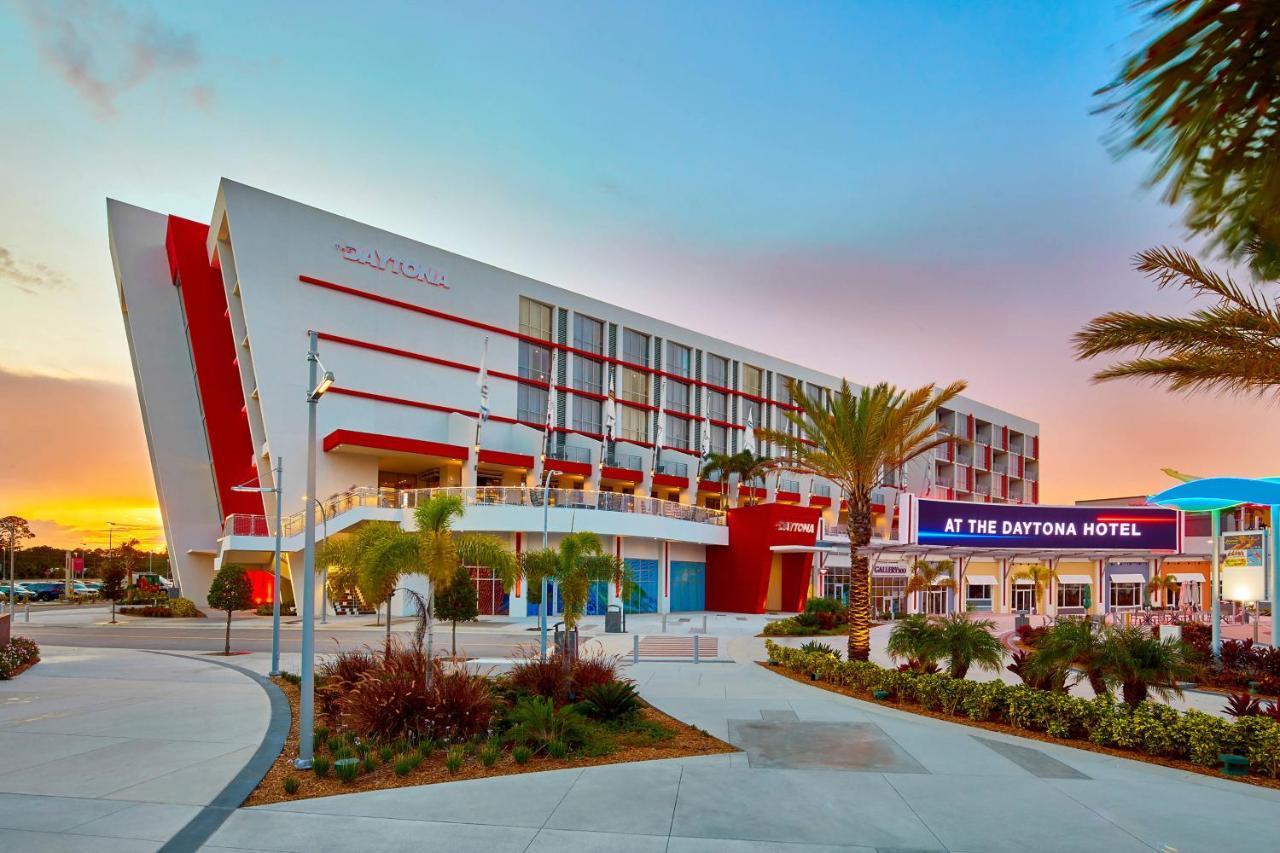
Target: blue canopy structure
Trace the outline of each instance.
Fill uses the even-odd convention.
[[[1280,626],[1280,520],[1280,477],[1251,478],[1233,477],[1208,477],[1183,482],[1148,498],[1150,504],[1192,513],[1211,513],[1212,526],[1212,579],[1211,583],[1212,619],[1212,642],[1214,654],[1218,654],[1221,647],[1220,622],[1220,562],[1221,512],[1245,504],[1270,506],[1271,530],[1271,573],[1270,596],[1272,615],[1272,646],[1278,648],[1277,631]]]

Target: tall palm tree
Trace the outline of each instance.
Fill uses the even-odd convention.
[[[355,567],[357,585],[363,598],[376,608],[385,602],[386,610],[386,648],[389,655],[391,646],[391,607],[394,591],[399,586],[402,576],[419,572],[419,563],[415,538],[394,522],[368,522],[356,529],[345,543],[347,558]]]
[[[1274,3],[1216,0],[1144,0],[1150,8],[1143,35],[1113,81],[1099,92],[1105,99],[1100,110],[1114,114],[1113,151],[1118,154],[1140,150],[1154,155],[1150,184],[1164,184],[1165,200],[1184,209],[1187,227],[1229,257],[1237,257],[1260,244],[1265,248],[1250,255],[1256,272],[1272,278],[1280,271],[1280,204],[1280,148],[1275,143],[1275,129],[1280,120],[1280,39],[1280,6]]]
[[[540,590],[543,579],[554,580],[559,586],[563,607],[563,620],[567,631],[574,631],[585,612],[593,583],[604,582],[620,585],[624,599],[631,593],[634,583],[630,570],[621,558],[607,552],[598,536],[592,532],[582,531],[565,535],[557,547],[523,552],[521,559],[521,567],[531,591],[536,588]],[[568,654],[564,660],[568,666]]]
[[[519,565],[503,539],[489,534],[454,531],[453,524],[465,513],[465,506],[460,495],[437,494],[415,508],[417,554],[421,572],[429,583],[426,614],[427,653],[430,660],[433,655],[433,609],[431,604],[435,590],[444,588],[453,580],[459,566],[485,568],[501,582],[504,591],[510,591],[519,575]]]
[[[1052,580],[1056,578],[1058,573],[1056,566],[1037,563],[1023,565],[1012,573],[1010,580],[1014,582],[1021,580],[1030,581],[1033,587],[1033,602],[1040,615],[1048,615],[1048,594]]]
[[[953,562],[948,559],[941,560],[936,563],[931,563],[923,559],[917,559],[912,563],[904,592],[908,594],[917,593],[928,593],[936,588],[954,591],[957,586],[951,575],[953,568]]]
[[[894,472],[911,461],[956,439],[941,433],[937,413],[964,390],[965,383],[959,382],[940,388],[931,384],[908,391],[883,383],[854,391],[847,381],[825,400],[804,391],[797,382],[789,381],[789,392],[799,409],[782,413],[795,429],[790,432],[765,428],[756,430],[759,438],[781,447],[784,455],[777,463],[779,469],[824,477],[839,485],[847,495],[852,557],[849,602],[849,629],[848,656],[850,660],[868,660],[870,652],[871,608],[869,562],[862,550],[870,543],[872,534],[871,492],[883,484],[886,472]]]
[[[1255,287],[1242,285],[1203,266],[1191,255],[1179,249],[1156,248],[1139,253],[1134,266],[1155,282],[1158,288],[1175,287],[1215,301],[1185,317],[1116,311],[1096,317],[1074,336],[1076,357],[1081,360],[1117,355],[1122,359],[1094,374],[1094,382],[1122,379],[1150,380],[1176,391],[1202,390],[1265,394],[1280,387],[1280,306]]]

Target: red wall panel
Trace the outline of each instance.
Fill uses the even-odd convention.
[[[706,605],[708,609],[747,613],[764,613],[774,554],[769,548],[774,545],[813,545],[816,541],[820,509],[775,503],[729,509],[728,514],[729,542],[728,546],[707,546]],[[782,554],[781,558],[782,580],[782,607],[786,610],[801,610],[808,587],[811,556],[807,554]]]

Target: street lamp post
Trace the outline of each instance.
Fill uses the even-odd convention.
[[[1221,531],[1221,509],[1216,509],[1211,512],[1212,559],[1211,568],[1211,643],[1212,653],[1215,658],[1220,658],[1221,650],[1221,612],[1220,589],[1221,582],[1220,555]]]
[[[326,566],[322,570],[322,596],[320,620],[320,624],[327,624],[328,595],[327,582],[327,573],[328,567],[326,562]],[[327,526],[327,513],[323,504],[314,496],[310,496],[320,510],[322,516],[323,532],[323,538],[326,543],[328,539]]]
[[[314,514],[308,511],[305,515],[302,620],[301,677],[299,711],[299,754],[294,765],[299,769],[309,769],[312,765],[314,732],[314,618],[315,524]],[[334,384],[334,375],[328,371],[319,376],[318,334],[313,330],[309,332],[307,402],[308,408],[306,493],[309,499],[315,496],[316,484],[317,407],[320,397]]]
[[[547,577],[544,573],[540,580],[539,624],[540,628],[540,658],[543,663],[547,660],[547,618],[549,609]],[[544,553],[548,548],[549,508],[548,504],[549,492],[549,482],[551,471],[546,468],[546,463],[544,458],[543,485],[543,492],[542,499],[544,511],[544,518],[542,544]]]
[[[275,523],[273,591],[272,652],[270,676],[280,675],[280,614],[282,526],[281,510],[283,501],[282,480],[282,457],[277,457],[274,475],[274,482],[271,488],[256,487],[244,485],[233,486],[232,490],[239,492],[274,493],[276,516]]]

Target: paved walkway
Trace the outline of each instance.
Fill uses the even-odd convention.
[[[340,796],[239,810],[230,817],[206,847],[272,851],[348,851],[356,846],[379,850],[534,851],[766,851],[804,853],[839,850],[1064,851],[1253,851],[1273,848],[1280,811],[1280,792],[1037,742],[1020,740],[864,703],[785,679],[749,663],[726,664],[643,664],[630,670],[648,699],[665,710],[745,748],[737,754],[561,771]]]
[[[253,757],[266,732],[271,710],[266,692],[245,675],[212,662],[137,651],[52,648],[42,649],[43,662],[13,681],[0,682],[0,851],[95,851],[128,853],[156,851],[206,810]]]

